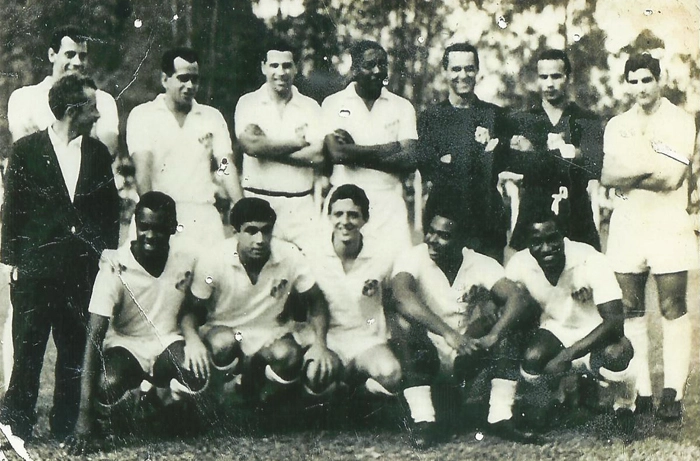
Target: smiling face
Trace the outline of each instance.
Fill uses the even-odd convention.
[[[476,82],[476,77],[478,70],[474,53],[467,51],[453,51],[448,54],[448,65],[445,71],[449,86],[450,93],[462,98],[466,97],[473,94]]]
[[[355,74],[355,80],[362,91],[364,93],[375,99],[379,97],[384,86],[384,81],[388,75],[388,65],[387,54],[382,50],[374,48],[363,51],[362,58],[356,67]]]
[[[170,218],[165,210],[154,211],[148,208],[141,208],[135,217],[136,227],[136,243],[138,247],[138,253],[147,258],[155,258],[159,256],[167,255],[169,248],[169,239],[173,232]]]
[[[282,96],[287,96],[291,91],[293,83],[294,77],[297,71],[293,55],[291,51],[283,51],[269,50],[266,55],[266,60],[261,64],[261,68],[268,84],[276,93]]]
[[[550,220],[542,223],[536,223],[531,226],[531,230],[529,244],[529,250],[531,254],[545,273],[553,274],[562,273],[565,264],[564,239],[555,222]]]
[[[627,73],[627,81],[632,95],[636,103],[640,105],[644,109],[651,109],[657,104],[661,97],[661,89],[659,83],[650,70],[646,68],[641,68]]]
[[[251,221],[241,224],[240,231],[237,232],[238,248],[239,257],[242,261],[251,262],[263,263],[267,261],[270,255],[273,226],[272,222],[260,221]]]
[[[361,207],[348,198],[335,201],[331,206],[330,215],[330,220],[333,227],[333,240],[336,242],[342,242],[346,244],[360,240],[362,236],[360,231],[366,222],[362,213]]]
[[[547,101],[555,105],[567,98],[567,89],[569,80],[565,70],[565,64],[563,60],[539,60],[537,64],[538,83],[540,94],[543,100]]]
[[[424,241],[427,245],[430,258],[437,264],[439,264],[451,259],[456,255],[461,253],[461,245],[459,241],[457,225],[454,221],[444,217],[436,215],[431,221],[425,234]]]
[[[165,90],[166,98],[172,101],[175,107],[188,109],[191,108],[195,96],[199,87],[199,66],[197,62],[191,63],[180,57],[176,57],[173,62],[174,70],[173,74],[169,76],[163,72],[162,77],[162,84]]]
[[[62,38],[60,47],[58,51],[50,48],[48,52],[48,58],[52,65],[52,74],[54,79],[58,79],[68,74],[83,74],[88,60],[87,42],[76,42],[68,36]]]

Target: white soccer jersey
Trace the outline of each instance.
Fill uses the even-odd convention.
[[[292,290],[304,294],[316,284],[304,257],[296,246],[273,238],[271,256],[260,273],[256,284],[252,284],[237,252],[238,239],[232,237],[224,241],[216,248],[199,258],[195,268],[192,286],[192,294],[198,298],[211,300],[204,331],[216,326],[225,326],[239,331],[244,353],[251,354],[257,351],[267,341],[255,336],[266,335],[273,331],[288,331],[290,327],[280,324],[279,317]]]
[[[127,349],[138,359],[145,371],[149,371],[155,358],[172,343],[182,338],[178,322],[178,314],[192,279],[194,267],[194,257],[185,253],[171,251],[162,274],[157,277],[152,276],[138,263],[131,252],[130,242],[115,250],[105,250],[100,261],[100,269],[95,282],[89,306],[90,313],[110,318],[110,323],[104,342],[105,349],[120,346]]]
[[[614,273],[605,256],[586,244],[564,239],[566,261],[564,269],[556,285],[551,285],[537,262],[527,249],[519,252],[511,258],[506,269],[506,274],[509,279],[523,284],[542,308],[540,324],[543,328],[552,323],[571,330],[591,331],[603,321],[598,311],[598,306],[608,302],[621,299],[621,292]],[[571,294],[585,287],[591,289],[593,298],[585,302],[579,302],[573,298]]]

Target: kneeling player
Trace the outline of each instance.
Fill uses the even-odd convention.
[[[388,346],[384,306],[387,296],[387,285],[391,274],[392,258],[386,255],[374,240],[364,238],[361,230],[369,218],[369,201],[362,188],[348,184],[336,188],[330,197],[328,206],[330,222],[333,227],[331,236],[326,235],[308,253],[316,279],[329,304],[330,316],[330,325],[328,333],[328,347],[339,355],[345,370],[344,380],[349,384],[363,384],[370,393],[392,395],[399,390],[402,375],[400,364]]]
[[[512,421],[512,408],[515,397],[518,374],[517,355],[519,335],[517,324],[526,320],[531,300],[525,291],[506,278],[504,268],[494,260],[467,248],[467,224],[463,220],[463,207],[452,206],[450,197],[433,197],[427,207],[425,243],[415,247],[397,260],[393,271],[392,288],[397,304],[398,319],[393,339],[406,344],[397,349],[406,377],[405,397],[410,408],[414,426],[413,443],[418,446],[431,445],[435,437],[435,413],[432,403],[430,386],[437,373],[435,347],[443,373],[453,374],[457,382],[472,379],[488,366],[493,376],[488,420],[490,429],[505,438],[526,442],[537,442],[536,436],[517,430]]]
[[[633,426],[632,412],[634,408],[634,376],[627,369],[634,352],[631,344],[624,334],[624,317],[620,290],[613,272],[604,256],[589,245],[571,241],[563,237],[557,217],[549,208],[544,207],[531,214],[527,228],[529,248],[514,255],[507,266],[506,273],[509,278],[524,285],[541,308],[540,327],[525,352],[522,364],[522,374],[529,382],[541,382],[541,375],[559,378],[571,371],[592,371],[595,376],[614,384],[616,395],[615,408],[621,429],[631,430]]]
[[[74,433],[68,440],[69,451],[78,454],[88,448],[95,420],[99,418],[106,420],[117,406],[127,401],[128,393],[146,380],[158,387],[168,387],[182,394],[196,394],[206,386],[208,374],[207,350],[194,354],[189,351],[178,326],[178,315],[192,276],[194,260],[191,256],[170,250],[169,241],[177,226],[175,203],[169,196],[159,192],[149,192],[144,194],[136,207],[135,215],[137,234],[135,240],[118,249],[104,251],[89,306],[90,322],[82,375],[80,412]]]
[[[230,222],[237,233],[201,257],[196,264],[187,313],[183,319],[183,332],[196,343],[198,339],[194,333],[200,322],[204,323],[199,330],[199,335],[210,351],[212,364],[224,377],[242,373],[241,392],[247,397],[264,403],[282,390],[299,381],[303,366],[310,378],[303,384],[315,391],[322,390],[331,383],[338,368],[338,357],[327,348],[328,311],[323,297],[300,250],[292,244],[275,239],[271,236],[277,215],[266,200],[256,198],[245,198],[236,203],[230,214]],[[314,332],[315,340],[306,353],[292,335],[293,330],[286,305],[291,294],[300,305],[308,306],[307,320]]]

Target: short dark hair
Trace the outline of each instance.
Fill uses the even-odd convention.
[[[356,206],[360,207],[362,215],[365,221],[369,221],[369,200],[364,190],[356,185],[350,184],[345,184],[338,187],[330,196],[328,208],[328,214],[330,215],[333,204],[338,200],[351,199]]]
[[[572,70],[571,63],[565,51],[557,49],[546,49],[538,54],[536,58],[536,63],[546,60],[561,60],[564,64],[564,68],[566,76],[569,76]]]
[[[178,47],[166,51],[162,56],[161,67],[162,72],[171,77],[175,71],[174,61],[178,57],[190,63],[199,63],[199,55],[195,50],[185,47]]]
[[[377,42],[370,40],[361,40],[353,44],[350,49],[350,53],[352,64],[351,64],[353,69],[357,69],[361,62],[362,62],[365,51],[374,49],[382,51],[386,56],[387,54],[386,50]]]
[[[89,40],[89,36],[83,30],[76,26],[71,25],[67,25],[56,28],[52,33],[49,44],[49,48],[58,53],[60,49],[62,40],[64,37],[68,37],[76,43],[84,43]]]
[[[78,74],[70,74],[61,78],[55,82],[49,92],[49,105],[51,110],[55,117],[59,120],[63,119],[67,111],[71,107],[77,107],[87,103],[88,99],[85,93],[86,88],[96,89],[96,84],[91,78],[77,75]]]
[[[444,51],[442,59],[442,65],[444,70],[447,70],[449,63],[449,53],[454,52],[470,52],[474,54],[476,68],[479,69],[479,58],[478,51],[475,46],[469,43],[465,42],[459,42],[448,46]]]
[[[171,234],[175,233],[178,225],[175,201],[168,195],[159,191],[149,191],[142,195],[136,206],[134,216],[138,226],[139,213],[144,209],[149,209],[155,212],[164,212],[167,218],[167,225]]]
[[[628,81],[629,72],[633,72],[642,69],[648,69],[656,80],[659,80],[661,71],[660,67],[660,63],[658,59],[654,58],[648,53],[641,54],[637,54],[633,55],[626,61],[624,69],[624,77],[625,81]]]
[[[560,232],[564,233],[563,221],[567,216],[567,208],[564,204],[560,204],[560,211],[557,215],[552,209],[552,196],[545,194],[538,194],[529,200],[521,207],[521,211],[519,215],[519,220],[524,230],[525,243],[529,245],[530,236],[531,236],[533,225],[548,222],[554,222]]]
[[[238,201],[233,207],[230,213],[230,222],[236,231],[240,231],[243,224],[249,222],[269,222],[274,225],[278,217],[267,200],[255,197],[246,197]]]
[[[457,231],[461,239],[465,242],[467,237],[471,235],[474,229],[471,209],[467,203],[460,199],[460,195],[457,190],[450,188],[445,188],[432,191],[429,196],[425,207],[424,216],[424,229],[428,229],[433,219],[437,216],[449,219],[454,222],[457,227]]]
[[[295,62],[299,59],[299,49],[293,45],[289,41],[282,38],[273,38],[267,42],[263,52],[262,58],[262,62],[266,62],[267,58],[267,53],[270,51],[290,52]]]

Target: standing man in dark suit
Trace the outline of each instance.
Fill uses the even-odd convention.
[[[41,369],[47,341],[51,331],[57,348],[54,401],[50,416],[51,433],[60,440],[72,431],[77,415],[79,402],[81,365],[86,333],[87,307],[101,252],[106,248],[116,248],[119,234],[119,200],[111,168],[111,157],[106,145],[88,136],[98,117],[95,83],[91,79],[70,74],[57,81],[49,92],[49,104],[57,120],[47,129],[22,138],[14,145],[7,175],[3,216],[1,259],[3,263],[12,266],[11,298],[13,307],[13,342],[15,353],[9,388],[0,406],[0,422],[4,431],[9,425],[13,433],[25,439],[31,436],[36,417],[35,410]]]

